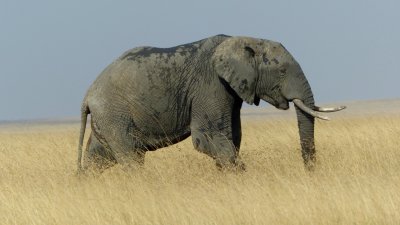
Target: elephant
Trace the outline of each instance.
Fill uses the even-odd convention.
[[[217,35],[191,43],[168,48],[146,47],[138,47],[127,51],[105,68],[89,88],[84,98],[81,109],[81,126],[78,150],[78,171],[85,171],[93,165],[104,169],[117,163],[129,167],[143,164],[146,151],[153,151],[177,143],[191,136],[194,148],[214,159],[217,167],[222,169],[231,168],[245,170],[245,164],[240,160],[239,153],[242,138],[240,112],[244,101],[248,104],[257,106],[263,100],[279,109],[285,110],[289,109],[289,102],[293,102],[296,110],[302,155],[306,169],[312,170],[315,164],[314,125],[315,118],[329,119],[319,112],[334,112],[344,109],[344,106],[328,108],[315,106],[312,90],[299,64],[281,43],[269,40],[240,36]],[[91,133],[82,165],[82,149],[88,114],[91,115]]]

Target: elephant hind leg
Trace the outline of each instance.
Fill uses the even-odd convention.
[[[118,164],[123,165],[124,169],[135,168],[138,166],[142,166],[144,163],[146,149],[144,149],[142,140],[141,140],[133,134],[137,133],[136,127],[132,119],[128,115],[124,116],[121,115],[120,118],[125,118],[119,120],[119,126],[112,126],[107,129],[108,135],[105,136],[115,159]]]
[[[105,107],[100,115],[95,112],[92,112],[92,128],[95,137],[98,137],[98,141],[108,150],[109,156],[112,156],[112,162],[120,164],[125,168],[134,168],[138,165],[144,165],[145,149],[143,149],[142,141],[137,137],[134,134],[138,133],[136,125],[131,116],[125,109],[115,108],[112,109]]]
[[[84,164],[83,169],[85,170],[89,170],[99,172],[103,172],[104,170],[109,168],[115,165],[117,162],[116,160],[109,149],[103,146],[93,133],[92,133],[89,138],[84,156]]]

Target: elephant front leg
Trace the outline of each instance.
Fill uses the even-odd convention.
[[[190,126],[193,144],[195,149],[208,155],[216,160],[216,165],[220,168],[233,168],[239,170],[244,170],[244,164],[238,161],[238,156],[241,139],[240,110],[242,103],[241,99],[230,94],[224,86],[219,82],[220,86],[208,91],[204,91],[204,95],[195,99],[192,106],[192,118]]]
[[[231,138],[225,134],[219,131],[192,130],[192,139],[195,149],[201,152],[206,154],[214,159],[215,159],[217,167],[221,169],[228,169],[233,168],[241,170],[244,170],[245,168],[243,163],[239,162],[238,157],[237,150]]]

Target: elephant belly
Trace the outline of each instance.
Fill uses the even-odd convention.
[[[139,149],[147,151],[151,151],[177,143],[185,139],[191,135],[190,126],[190,122],[183,123],[183,121],[177,121],[174,119],[165,120],[167,119],[151,114],[138,114],[139,110],[134,113],[130,114],[120,109],[109,107],[109,111],[105,113],[94,110],[91,112],[92,120],[92,128],[99,140],[103,140],[112,150],[114,146],[126,145],[130,149]]]
[[[166,137],[158,136],[158,138],[155,134],[155,137],[151,138],[150,143],[147,140],[144,144],[143,142],[143,150],[150,151],[154,151],[160,148],[166,147],[177,143],[187,138],[191,135],[191,132],[190,131],[186,131],[178,134],[171,135],[171,137]]]
[[[131,133],[133,137],[137,137],[143,144],[148,150],[154,150],[158,148],[165,147],[178,142],[190,136],[190,123],[189,118],[180,117],[175,113],[164,113],[162,114],[139,114],[133,115],[132,122],[133,123]]]

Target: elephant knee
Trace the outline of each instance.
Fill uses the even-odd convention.
[[[208,138],[206,134],[198,133],[193,135],[192,136],[192,140],[194,148],[198,151],[208,155],[209,156],[213,158],[215,158],[217,153],[217,151],[213,144],[214,143],[211,143],[212,140]]]
[[[236,148],[235,148],[233,142],[225,138],[221,135],[211,135],[200,133],[196,133],[192,135],[192,140],[194,148],[200,152],[204,153],[216,160],[217,166],[220,167],[225,167],[235,164],[237,156]]]
[[[192,134],[192,142],[195,149],[201,152],[207,153],[207,142],[208,142],[205,136],[201,134],[197,133],[193,133],[195,134]]]

